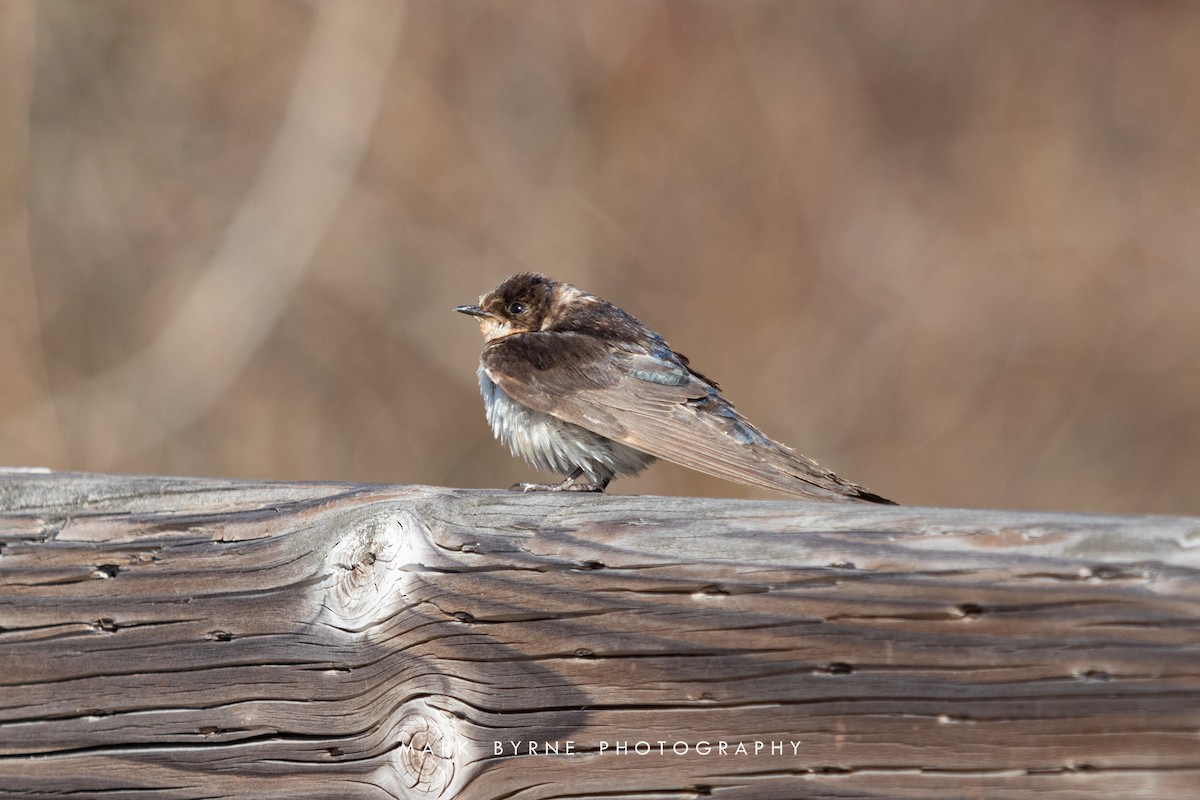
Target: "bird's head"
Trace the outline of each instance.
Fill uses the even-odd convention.
[[[484,337],[488,342],[517,333],[541,330],[550,313],[555,297],[555,281],[537,273],[520,273],[506,279],[494,289],[480,298],[478,305],[467,305],[456,307],[455,311],[476,317]]]

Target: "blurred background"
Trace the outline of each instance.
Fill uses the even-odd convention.
[[[541,478],[490,438],[474,374],[482,341],[474,322],[453,312],[517,270],[543,271],[618,303],[659,331],[763,430],[852,480],[907,504],[1200,515],[1200,4],[1192,2],[613,2],[307,2],[297,0],[0,0],[0,464],[58,469],[492,487]],[[659,464],[613,492],[771,496]]]

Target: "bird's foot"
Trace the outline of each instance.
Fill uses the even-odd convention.
[[[586,492],[592,493],[603,493],[605,489],[602,485],[587,483],[573,483],[561,487],[562,491]]]
[[[509,487],[510,491],[530,492],[533,491],[555,491],[560,490],[560,486],[556,484],[516,483]]]
[[[514,485],[509,489],[522,492],[539,491],[545,491],[558,492],[562,491],[603,493],[609,481],[607,479],[599,483],[573,483],[579,478],[583,476],[584,472],[583,468],[577,468],[561,482],[557,484],[542,484],[520,483]]]
[[[552,492],[580,492],[603,493],[604,487],[588,483],[569,483],[549,484],[517,483],[510,487],[510,491],[531,492],[543,491]]]

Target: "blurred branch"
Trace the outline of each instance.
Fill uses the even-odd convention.
[[[401,25],[402,7],[388,0],[353,3],[313,3],[314,25],[278,135],[254,182],[231,221],[209,265],[155,340],[125,361],[64,394],[22,410],[0,424],[0,446],[31,436],[43,442],[56,410],[76,418],[103,418],[120,457],[126,458],[160,443],[166,436],[196,421],[221,397],[272,330],[352,185],[374,124]]]
[[[6,405],[19,404],[43,393],[45,384],[44,357],[38,311],[38,301],[30,254],[27,196],[28,188],[30,105],[35,67],[37,8],[33,0],[14,0],[0,4],[0,283],[4,288],[4,296],[0,300],[0,338],[12,346],[0,350],[0,372],[4,377]],[[13,435],[37,435],[37,445],[49,460],[62,455],[63,447],[51,404],[43,404],[42,408],[24,415],[23,424],[13,426]],[[31,427],[27,421],[35,416],[39,423]],[[7,434],[0,442],[8,442]]]

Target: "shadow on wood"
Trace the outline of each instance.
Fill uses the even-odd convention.
[[[1200,763],[1200,520],[1043,514],[682,498],[529,494],[444,489],[3,472],[0,483],[0,796],[110,794],[123,797],[674,798],[1135,798],[1196,796]]]

